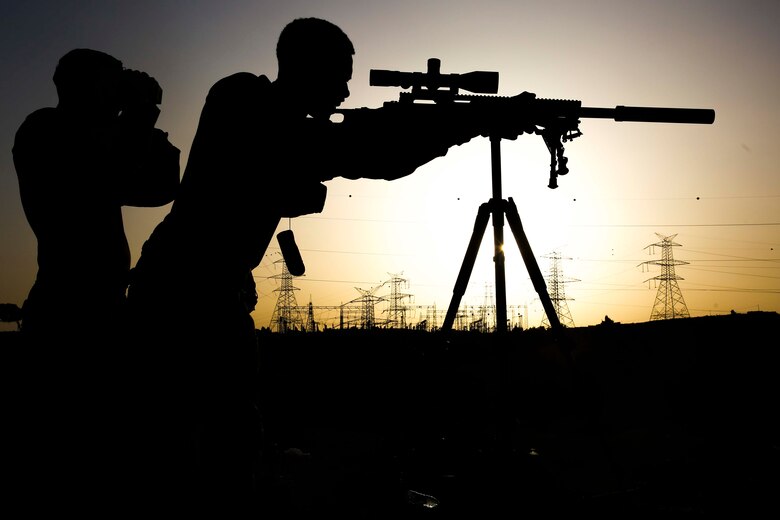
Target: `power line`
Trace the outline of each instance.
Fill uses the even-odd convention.
[[[579,227],[620,228],[653,227],[736,227],[745,226],[749,227],[754,226],[780,226],[780,222],[767,222],[763,223],[730,223],[708,224],[571,224],[571,227]]]

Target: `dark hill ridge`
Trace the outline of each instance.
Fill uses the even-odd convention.
[[[540,328],[500,335],[464,332],[434,333],[406,330],[355,330],[278,334],[260,330],[259,385],[265,432],[262,467],[270,519],[334,513],[343,518],[399,518],[510,517],[555,518],[584,513],[623,518],[706,518],[731,514],[740,518],[777,517],[780,512],[780,427],[776,424],[780,399],[780,314],[752,313],[628,324],[611,323],[564,330],[560,337]],[[0,333],[7,396],[19,404],[23,399],[13,378],[16,361],[23,358],[17,331]]]
[[[400,486],[437,497],[439,506],[423,512],[439,517],[515,510],[545,516],[582,512],[613,513],[625,518],[679,516],[701,518],[725,513],[780,512],[780,429],[776,423],[780,390],[780,314],[754,313],[565,329],[561,339],[544,329],[517,331],[501,336],[462,332],[445,334],[398,330],[352,331],[276,335],[262,332],[261,375],[268,437],[280,449],[301,448],[307,469],[283,482],[298,495],[296,508],[316,508],[371,510],[397,499],[393,478],[403,477]]]

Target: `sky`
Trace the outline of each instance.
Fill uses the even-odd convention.
[[[11,153],[15,131],[30,112],[58,102],[51,78],[58,58],[75,47],[99,49],[156,78],[164,90],[158,126],[180,150],[183,172],[206,92],[221,77],[243,70],[276,78],[275,44],[282,27],[296,17],[323,17],[342,27],[356,45],[351,93],[342,108],[375,107],[398,99],[401,88],[369,86],[370,69],[424,72],[429,58],[441,59],[441,73],[498,72],[501,97],[530,91],[541,98],[581,100],[583,106],[612,108],[618,105],[715,109],[713,125],[630,122],[582,118],[579,138],[565,144],[570,172],[554,190],[548,188],[549,154],[541,136],[527,134],[500,143],[502,197],[514,200],[536,262],[548,281],[557,274],[558,305],[568,312],[570,326],[590,326],[609,318],[622,324],[649,321],[658,293],[662,237],[673,237],[676,282],[691,316],[778,310],[780,301],[780,173],[776,153],[780,136],[780,1],[704,0],[393,1],[389,0],[281,1],[5,1],[0,6],[0,301],[21,305],[36,275],[36,241],[23,215]],[[282,222],[278,230],[293,229],[306,267],[305,275],[292,279],[296,304],[312,306],[317,322],[333,323],[342,304],[353,309],[368,297],[376,301],[376,320],[388,317],[392,300],[406,308],[405,321],[410,324],[435,316],[440,324],[450,303],[480,205],[490,200],[492,167],[489,140],[478,137],[396,181],[330,180],[324,211]],[[504,227],[508,318],[512,324],[533,327],[543,324],[544,310],[508,225]],[[491,226],[484,235],[461,304],[466,319],[495,304],[496,283]],[[275,240],[254,272],[260,298],[253,316],[258,327],[268,327],[280,294],[281,256]],[[170,207],[124,209],[124,217],[134,265],[142,244]],[[84,326],[83,317],[74,315],[74,326]]]

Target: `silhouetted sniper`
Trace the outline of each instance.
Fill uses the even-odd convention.
[[[172,202],[180,180],[180,150],[168,141],[167,133],[155,127],[160,109],[162,91],[156,80],[144,72],[124,68],[121,61],[101,51],[79,48],[66,53],[58,62],[53,77],[58,97],[57,106],[38,109],[27,117],[16,132],[13,155],[23,209],[37,240],[37,276],[23,307],[21,327],[32,362],[25,385],[30,404],[26,436],[31,452],[24,452],[25,464],[41,477],[30,484],[44,488],[32,490],[40,500],[24,505],[56,504],[56,510],[86,512],[88,507],[96,507],[119,482],[116,468],[126,471],[121,462],[123,427],[118,425],[126,412],[121,395],[128,390],[124,345],[126,294],[131,258],[123,223],[122,206],[157,207]]]
[[[257,432],[263,429],[256,396],[257,348],[255,325],[242,295],[248,275],[259,265],[281,220],[322,211],[326,200],[326,181],[339,177],[393,180],[409,175],[420,166],[446,154],[448,149],[483,134],[481,122],[424,117],[403,120],[382,109],[370,109],[354,122],[333,123],[329,117],[348,96],[355,50],[350,39],[338,26],[318,18],[298,18],[282,29],[276,49],[278,68],[277,78],[240,71],[216,82],[207,94],[178,195],[171,210],[145,243],[129,287],[129,304],[140,335],[136,343],[150,349],[148,354],[160,368],[157,394],[177,416],[166,415],[169,439],[160,439],[159,452],[170,462],[173,473],[162,478],[165,498],[171,498],[170,483],[176,484],[180,500],[193,502],[199,509],[213,507],[225,515],[224,507],[253,507],[257,492],[254,481],[258,451]]]

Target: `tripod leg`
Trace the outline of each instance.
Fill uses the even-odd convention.
[[[506,203],[507,207],[506,212],[507,220],[517,243],[535,289],[539,296],[551,326],[555,331],[559,331],[562,327],[557,313],[547,290],[546,284],[537,262],[532,252],[531,247],[524,232],[517,208],[511,196]]]
[[[444,322],[442,326],[442,330],[447,331],[451,330],[453,324],[462,298],[464,294],[474,265],[481,241],[486,229],[490,215],[492,203],[483,203],[479,208],[475,223],[474,228],[453,292],[453,297],[450,303]]]
[[[500,147],[501,137],[490,136],[491,150],[492,178],[492,197],[493,205],[492,209],[494,238],[494,260],[496,307],[496,333],[505,333],[507,328],[506,285],[504,243],[504,206],[501,188],[501,160]]]

